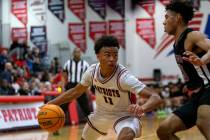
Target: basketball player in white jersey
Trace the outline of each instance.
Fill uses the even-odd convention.
[[[82,136],[81,140],[96,140],[102,135],[106,135],[108,130],[113,128],[117,135],[117,140],[132,140],[135,138],[140,137],[141,133],[141,126],[139,118],[145,112],[151,111],[160,104],[161,100],[160,96],[152,90],[147,87],[136,78],[123,66],[118,63],[118,55],[119,45],[118,41],[115,37],[111,36],[103,36],[97,40],[94,47],[96,55],[99,61],[99,64],[94,64],[88,68],[88,69],[84,74],[80,83],[75,87],[67,91],[51,101],[47,104],[53,104],[60,105],[67,102],[71,102],[72,100],[77,98],[87,90],[89,86],[94,86],[95,90],[96,100],[96,109],[93,114],[89,114]],[[147,102],[141,106],[135,103],[133,99],[132,93],[133,93],[145,96],[149,98]]]

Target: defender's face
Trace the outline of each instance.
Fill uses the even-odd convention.
[[[97,55],[97,57],[100,63],[101,67],[104,67],[110,69],[108,68],[112,69],[115,68],[116,64],[117,66],[118,56],[118,48],[113,46],[114,47],[105,47],[101,48],[101,49]]]
[[[178,21],[177,14],[175,12],[168,10],[167,12],[166,10],[165,19],[163,23],[164,27],[164,31],[170,35],[174,35],[176,31],[178,24],[177,25]]]

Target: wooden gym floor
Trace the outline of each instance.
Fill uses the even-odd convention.
[[[10,133],[5,133],[0,135],[0,140],[80,140],[81,135],[84,124],[80,125],[78,125],[65,127],[59,130],[60,133],[61,134],[56,136],[51,133],[46,132],[39,129],[27,131],[18,131]],[[158,139],[155,132],[161,120],[162,119],[157,119],[153,117],[146,117],[142,119],[143,127],[143,132],[142,137],[134,140],[158,140]],[[204,138],[196,127],[194,127],[189,130],[181,132],[180,131],[177,135],[182,139],[180,140],[205,140],[205,138]],[[117,138],[116,137],[113,131],[111,129],[109,133],[106,137],[102,137],[98,139],[100,140],[114,140]]]

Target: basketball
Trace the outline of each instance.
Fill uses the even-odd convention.
[[[48,105],[43,106],[38,113],[37,119],[38,117],[38,122],[41,128],[50,132],[53,132],[59,129],[64,125],[65,119],[65,114],[64,112],[59,106],[51,104],[46,104]]]

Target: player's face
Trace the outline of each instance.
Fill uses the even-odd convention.
[[[164,27],[164,31],[170,35],[174,35],[176,31],[177,27],[177,14],[176,13],[169,10],[167,12],[166,10],[165,19],[163,23]]]
[[[118,48],[116,47],[105,47],[101,48],[101,49],[97,55],[97,57],[99,61],[101,66],[103,67],[112,69],[115,68],[116,65],[118,60]]]

